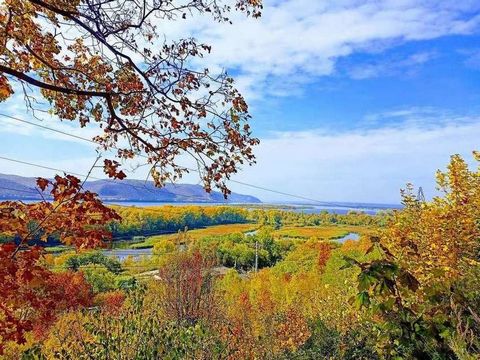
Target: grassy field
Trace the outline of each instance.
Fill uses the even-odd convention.
[[[45,247],[45,252],[48,253],[53,254],[62,253],[68,250],[72,250],[75,249],[71,246],[60,245],[58,246],[53,246]]]
[[[217,236],[230,234],[235,233],[244,233],[256,230],[258,228],[258,224],[230,224],[226,225],[220,225],[212,226],[205,228],[188,231],[188,237],[191,239],[197,239],[210,236]],[[169,234],[165,235],[160,235],[149,237],[142,242],[133,244],[129,248],[135,249],[152,247],[157,242],[163,239],[175,239],[180,235],[176,234]]]
[[[364,234],[368,232],[368,228],[364,226],[333,226],[327,225],[325,226],[311,226],[301,227],[287,226],[275,231],[274,234],[276,237],[283,238],[288,238],[307,239],[313,237],[326,240],[331,239],[335,239],[340,238],[350,233]]]
[[[273,232],[276,239],[293,239],[304,240],[315,237],[321,240],[333,240],[344,236],[350,233],[357,233],[361,235],[369,232],[369,228],[365,226],[331,225],[323,226],[307,226],[303,227],[297,226],[286,226]],[[188,231],[188,237],[193,240],[210,236],[218,236],[236,233],[245,233],[259,229],[259,224],[250,224],[232,224],[211,226],[206,228],[192,230]],[[149,248],[153,247],[155,243],[163,239],[170,239],[174,240],[180,235],[176,234],[166,234],[148,237],[143,241],[132,243],[128,241],[113,242],[114,248],[125,248],[136,249]],[[46,247],[46,251],[50,253],[60,253],[71,248],[64,246]]]
[[[275,231],[274,236],[278,239],[286,238],[304,240],[315,237],[321,240],[333,240],[344,236],[350,233],[366,234],[370,231],[368,227],[364,226],[335,226],[327,225],[325,226],[309,226],[305,227],[287,226]],[[193,240],[210,236],[218,236],[236,233],[244,233],[253,231],[259,228],[259,224],[231,224],[227,225],[221,225],[188,231],[188,237]],[[165,235],[160,235],[149,237],[144,241],[139,243],[131,244],[130,248],[134,249],[147,248],[152,247],[157,242],[163,239],[170,239],[174,240],[180,235],[176,234],[169,234]]]

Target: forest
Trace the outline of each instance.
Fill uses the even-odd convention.
[[[109,229],[145,229],[152,224],[176,224],[178,232],[148,237],[144,240],[152,249],[152,255],[120,261],[99,251],[85,248],[80,240],[70,242],[77,249],[67,248],[54,255],[37,246],[14,253],[16,248],[11,242],[1,245],[2,292],[0,350],[5,359],[297,359],[476,359],[480,349],[479,335],[480,275],[479,248],[480,170],[472,171],[461,157],[453,156],[447,171],[437,173],[437,183],[443,194],[429,202],[418,201],[410,184],[402,193],[403,209],[372,215],[352,212],[346,215],[294,213],[290,211],[207,207],[123,208],[105,209],[110,216],[87,226],[103,233]],[[38,211],[38,203],[17,207],[8,233],[23,233],[33,226],[21,221],[21,213]],[[351,231],[360,234],[359,240],[335,241]],[[191,230],[183,228],[188,222],[207,227]],[[59,234],[64,243],[72,234]],[[14,204],[1,202],[2,210]],[[42,224],[47,234],[50,224]]]

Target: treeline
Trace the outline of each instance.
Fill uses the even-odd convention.
[[[242,223],[250,222],[270,226],[277,229],[284,225],[308,226],[329,225],[335,224],[346,225],[384,226],[391,214],[387,212],[382,212],[376,215],[371,215],[361,212],[352,211],[347,214],[333,214],[326,211],[316,214],[299,213],[291,211],[268,209],[255,209],[251,210],[237,207],[219,206],[162,206],[138,208],[113,206],[122,218],[122,222],[114,222],[109,226],[114,238],[126,238],[138,235],[150,235],[154,234],[176,232],[185,228],[192,229],[215,225]]]
[[[382,211],[375,215],[371,215],[360,211],[351,211],[346,214],[337,214],[326,211],[313,214],[301,212],[282,210],[270,210],[257,209],[249,211],[249,219],[254,222],[264,225],[268,225],[277,229],[284,225],[307,226],[332,225],[332,224],[347,225],[381,226],[385,226],[392,213],[388,211]]]
[[[168,233],[173,233],[187,229],[191,230],[204,227],[216,225],[246,223],[256,223],[278,229],[282,226],[289,225],[301,226],[340,225],[384,226],[392,213],[382,212],[376,215],[371,215],[361,212],[352,211],[347,214],[334,214],[326,211],[316,214],[310,214],[285,210],[265,209],[248,209],[230,206],[178,206],[166,205],[164,206],[138,207],[111,206],[120,216],[123,220],[112,222],[107,226],[114,239],[130,240],[135,236],[145,236]],[[47,245],[56,245],[60,243],[56,235],[51,233],[48,237]],[[39,230],[32,238],[32,243],[45,244],[41,239],[43,233]],[[0,233],[0,243],[12,241],[12,236],[5,236]]]
[[[114,222],[109,225],[111,231],[114,238],[126,238],[138,235],[149,235],[174,232],[187,228],[192,229],[215,225],[245,223],[249,221],[248,211],[240,208],[221,206],[174,206],[169,205],[165,206],[143,207],[144,208],[115,206],[113,207],[122,218],[121,222]]]

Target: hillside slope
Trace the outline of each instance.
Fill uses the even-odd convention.
[[[156,188],[151,181],[146,182],[141,180],[124,180],[120,181],[104,180],[98,180],[96,181],[89,181],[84,185],[85,189],[97,193],[103,201],[129,201],[162,202],[194,202],[217,203],[225,202],[230,203],[260,203],[261,201],[254,196],[232,193],[226,201],[222,194],[217,192],[206,193],[202,186],[189,184],[167,184],[162,188]],[[31,200],[40,199],[40,195],[34,190],[36,178],[24,177],[13,175],[0,174],[0,199],[20,199]]]

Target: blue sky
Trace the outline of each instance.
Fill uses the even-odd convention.
[[[338,60],[335,71],[330,75],[317,78],[312,82],[301,87],[301,94],[271,99],[267,107],[261,101],[258,105],[255,124],[259,134],[274,130],[296,131],[326,126],[333,131],[345,131],[367,126],[364,120],[372,114],[408,108],[430,108],[464,114],[478,114],[480,110],[480,35],[469,36],[448,36],[433,40],[409,42],[392,47],[380,53],[357,53]],[[428,58],[423,62],[402,64],[406,59],[419,54],[428,54]],[[360,77],[361,70],[366,71]]]
[[[263,16],[259,21],[235,16],[234,25],[216,25],[204,17],[163,25],[166,36],[177,37],[191,35],[213,45],[212,55],[204,59],[202,66],[208,65],[213,71],[225,68],[236,78],[251,107],[253,129],[262,142],[257,150],[258,164],[241,172],[235,179],[320,200],[399,203],[399,190],[407,181],[423,187],[429,197],[435,193],[434,174],[436,169],[445,167],[451,154],[460,153],[470,161],[470,152],[478,148],[480,129],[480,4],[476,1],[351,0],[331,1],[267,1]],[[41,163],[50,166],[85,173],[96,154],[90,145],[9,122],[0,117],[0,155]],[[0,160],[0,172],[27,175],[52,176],[50,172]],[[18,95],[0,105],[1,112],[31,120],[31,114],[23,112],[23,98]],[[85,136],[93,135],[94,129],[79,130],[70,124],[59,124],[54,118],[45,118],[45,124]],[[256,195],[265,200],[282,200],[281,196],[233,184],[232,190]],[[132,178],[145,178],[145,173],[140,170],[128,175]],[[197,183],[193,177],[185,181]]]

